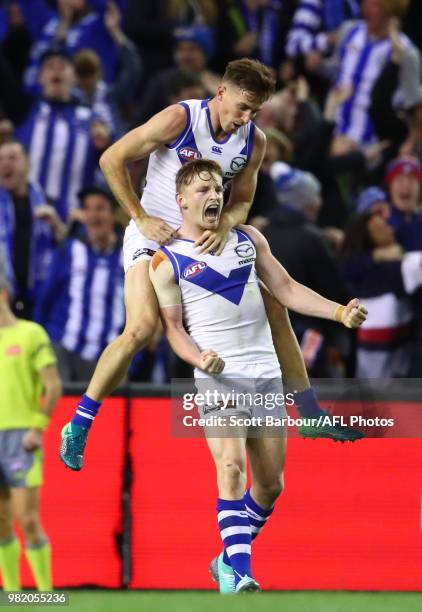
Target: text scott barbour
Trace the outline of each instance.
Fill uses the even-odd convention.
[[[340,415],[327,415],[316,418],[295,418],[288,416],[278,418],[268,414],[264,417],[242,417],[239,415],[214,415],[203,418],[194,417],[193,415],[185,415],[183,418],[183,425],[187,427],[203,426],[210,427],[233,426],[259,427],[263,426],[268,427],[282,427],[303,426],[324,427],[328,425],[351,426],[356,425],[362,427],[394,427],[395,423],[393,418],[382,418],[378,417],[370,418],[354,415],[347,417]]]

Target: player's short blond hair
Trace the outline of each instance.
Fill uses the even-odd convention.
[[[404,17],[407,12],[409,5],[409,0],[379,0],[383,8],[390,16],[399,17],[399,18]]]
[[[227,65],[223,78],[223,82],[227,81],[252,94],[262,103],[269,99],[274,92],[276,83],[273,73],[270,69],[259,61],[254,59],[245,58],[232,61]]]
[[[222,179],[223,175],[221,166],[215,161],[207,159],[199,159],[197,160],[193,160],[186,163],[178,170],[176,177],[176,192],[181,192],[185,186],[189,186],[196,176],[202,177],[203,173],[209,175],[213,173],[218,174]]]

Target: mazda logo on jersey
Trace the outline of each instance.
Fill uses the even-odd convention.
[[[230,165],[231,170],[235,172],[239,172],[246,164],[246,159],[247,158],[238,156],[238,157],[233,158]]]
[[[203,272],[206,269],[207,265],[205,262],[193,262],[184,269],[182,277],[188,280],[189,280]]]
[[[235,247],[235,251],[237,255],[241,258],[247,258],[252,257],[255,255],[255,251],[254,247],[250,244],[246,243],[242,243]]]
[[[178,155],[181,160],[186,162],[188,161],[200,159],[202,157],[201,153],[197,150],[193,148],[189,147],[182,147],[177,150]]]

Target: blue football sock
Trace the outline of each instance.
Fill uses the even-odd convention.
[[[265,509],[260,506],[252,497],[249,488],[245,494],[244,499],[247,512],[251,527],[251,535],[252,541],[256,538],[264,526],[266,522],[272,513],[274,508],[270,509]]]
[[[272,513],[274,508],[267,510],[258,505],[256,501],[252,497],[249,489],[245,492],[244,500],[246,509],[251,527],[251,540],[253,541],[259,533]],[[230,566],[230,560],[225,549],[224,548],[223,562]]]
[[[91,399],[86,395],[84,395],[79,403],[78,407],[74,416],[71,421],[71,424],[79,427],[90,428],[102,404]]]
[[[321,416],[325,414],[319,405],[317,397],[313,388],[310,388],[305,391],[294,393],[294,398],[299,414],[303,417],[309,418],[313,418]]]
[[[219,527],[224,546],[229,562],[234,572],[235,580],[235,585],[246,575],[251,577],[251,529],[246,509],[244,500],[230,500],[218,499],[217,507]]]

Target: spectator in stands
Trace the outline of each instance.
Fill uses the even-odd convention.
[[[176,24],[180,26],[203,25],[212,26],[217,17],[217,8],[215,0],[167,0],[167,8],[169,16],[173,21]]]
[[[42,186],[49,202],[54,205],[62,220],[66,222],[69,216],[69,211],[78,205],[77,193],[84,187],[92,183],[98,164],[99,155],[111,142],[110,134],[106,125],[88,108],[81,106],[72,98],[71,91],[74,81],[74,67],[71,59],[65,51],[59,48],[47,51],[41,60],[40,79],[43,90],[43,96],[33,104],[28,113],[16,132],[17,139],[23,143],[29,154],[31,179]]]
[[[414,312],[410,296],[422,285],[422,251],[405,254],[395,238],[393,230],[381,214],[373,214],[366,212],[355,219],[347,229],[344,244],[344,273],[353,293],[367,304],[369,316],[357,334],[358,347],[356,376],[363,378],[386,378],[407,375],[409,371],[411,351],[410,342],[413,334]]]
[[[138,47],[143,61],[145,82],[162,70],[170,68],[173,64],[172,57],[173,53],[173,32],[176,27],[205,26],[212,28],[217,16],[217,4],[215,0],[141,0],[128,0],[126,30],[133,41]]]
[[[35,317],[47,330],[57,353],[59,370],[64,381],[87,381],[93,372],[99,355],[105,347],[120,331],[124,323],[123,270],[121,242],[114,228],[115,214],[115,203],[109,193],[99,188],[86,188],[80,195],[81,203],[85,213],[86,242],[76,239],[68,239],[56,255],[48,278],[43,286],[36,304]]]
[[[11,141],[0,145],[0,250],[4,251],[7,268],[7,277],[13,289],[14,299],[13,306],[16,314],[24,318],[31,318],[33,302],[42,284],[49,272],[55,243],[64,238],[65,228],[53,207],[48,205],[42,189],[36,184],[29,180],[29,164],[27,155],[22,145],[18,142]]]
[[[175,104],[182,100],[195,99],[204,99],[206,96],[206,91],[202,83],[200,76],[193,72],[183,69],[181,69],[174,72],[169,84],[169,104]]]
[[[117,58],[116,43],[105,23],[107,12],[113,10],[113,2],[104,0],[60,0],[57,10],[51,8],[50,4],[44,0],[19,0],[20,7],[33,42],[29,65],[24,80],[26,88],[33,93],[38,90],[38,76],[41,60],[47,50],[52,46],[59,44],[72,54],[83,48],[89,48],[95,51],[101,59],[104,77],[107,82],[112,82],[115,74]],[[125,5],[124,0],[116,0],[121,7]]]
[[[303,58],[306,67],[311,71],[320,64],[323,56],[331,50],[336,32],[345,21],[358,18],[360,13],[359,0],[299,0],[287,38],[286,49],[288,57],[294,59]]]
[[[214,95],[217,86],[221,79],[218,75],[211,72],[207,67],[207,63],[213,52],[213,40],[209,28],[195,27],[178,28],[175,32],[176,45],[174,55],[176,67],[161,71],[150,79],[143,97],[140,102],[140,113],[136,118],[136,124],[142,124],[152,116],[167,106],[170,95],[169,88],[173,78],[180,69],[195,73],[199,76],[207,95]]]
[[[6,117],[0,115],[0,145],[13,139],[14,127],[11,121]]]
[[[392,206],[389,221],[394,230],[395,236],[399,244],[407,251],[422,250],[422,218],[421,197],[422,175],[422,164],[418,159],[411,157],[400,157],[390,163],[386,172],[386,181],[389,187],[390,198]]]
[[[228,62],[246,56],[258,59],[267,65],[277,70],[284,56],[284,43],[294,10],[295,3],[291,0],[242,0],[221,0],[219,4],[218,19],[216,25],[216,42],[217,46],[215,67],[218,71],[222,72]]]
[[[401,155],[412,155],[418,158],[422,163],[422,86],[421,86],[416,97],[415,97],[414,102],[411,107],[407,109],[407,121],[408,133],[406,141],[404,142],[399,151]]]
[[[321,186],[315,177],[309,173],[294,169],[281,162],[277,162],[272,165],[270,172],[276,187],[277,203],[269,217],[269,222],[263,232],[269,242],[273,254],[294,278],[300,282],[336,301],[347,302],[350,298],[337,268],[333,255],[328,247],[324,234],[315,224],[321,204]],[[333,324],[295,314],[291,319],[294,330],[300,341],[306,364],[312,375],[327,376],[344,372],[339,357],[346,349],[341,345],[346,339]],[[336,354],[335,367],[332,358]]]
[[[385,160],[389,161],[398,155],[399,150],[404,154],[412,154],[414,147],[418,150],[418,143],[421,139],[419,128],[421,113],[417,108],[422,108],[422,87],[419,81],[421,73],[421,57],[416,47],[405,45],[400,34],[398,19],[389,19],[388,33],[392,46],[391,55],[373,86],[369,108],[370,116],[377,137],[381,140],[388,140],[390,144],[389,148],[385,155]],[[396,94],[401,80],[405,98],[396,100]]]
[[[348,22],[340,32],[337,50],[339,63],[335,80],[337,86],[352,86],[352,95],[340,107],[337,118],[337,135],[333,142],[333,151],[336,152],[337,147],[353,149],[356,145],[365,146],[373,142],[375,137],[374,128],[369,113],[372,89],[376,80],[382,71],[392,52],[393,46],[389,33],[389,24],[392,17],[400,18],[405,15],[409,0],[363,0],[362,7],[363,21]],[[398,95],[401,99],[403,106],[407,104],[409,82],[404,80],[404,75],[401,70]],[[398,35],[403,45],[417,52],[409,38],[401,32]],[[411,91],[416,88],[420,75],[414,73]]]
[[[262,124],[262,112],[257,116],[257,124],[263,128],[274,123],[277,118],[280,129],[292,140],[293,147],[291,162],[293,166],[314,173],[322,184],[323,205],[320,212],[319,223],[326,226],[344,227],[348,212],[348,204],[343,195],[344,183],[350,182],[352,192],[358,178],[365,176],[369,166],[373,164],[385,146],[384,142],[376,143],[362,151],[358,149],[339,151],[333,155],[330,150],[332,138],[336,125],[335,119],[338,109],[350,95],[350,88],[346,87],[333,88],[327,97],[323,114],[311,97],[308,82],[302,77],[277,93],[270,102],[271,108],[263,107],[264,120]],[[339,186],[342,179],[343,187]]]
[[[356,201],[356,211],[359,215],[368,212],[372,215],[379,214],[387,221],[391,214],[391,208],[386,194],[383,190],[376,186],[372,186],[363,190],[359,195]]]
[[[133,102],[136,95],[142,72],[141,60],[134,44],[126,37],[120,26],[121,16],[116,4],[112,3],[105,16],[105,22],[108,30],[116,45],[119,60],[117,73],[113,83],[106,83],[103,79],[101,60],[97,53],[90,49],[84,49],[76,53],[74,57],[74,64],[76,76],[76,87],[73,92],[80,103],[92,109],[95,114],[102,118],[114,138],[122,135],[123,120],[121,112]]]
[[[19,6],[18,1],[13,1],[4,3],[5,5],[0,16],[0,39],[2,50],[6,60],[10,65],[14,73],[21,79],[28,62],[28,59],[31,46],[31,37],[27,28]]]

